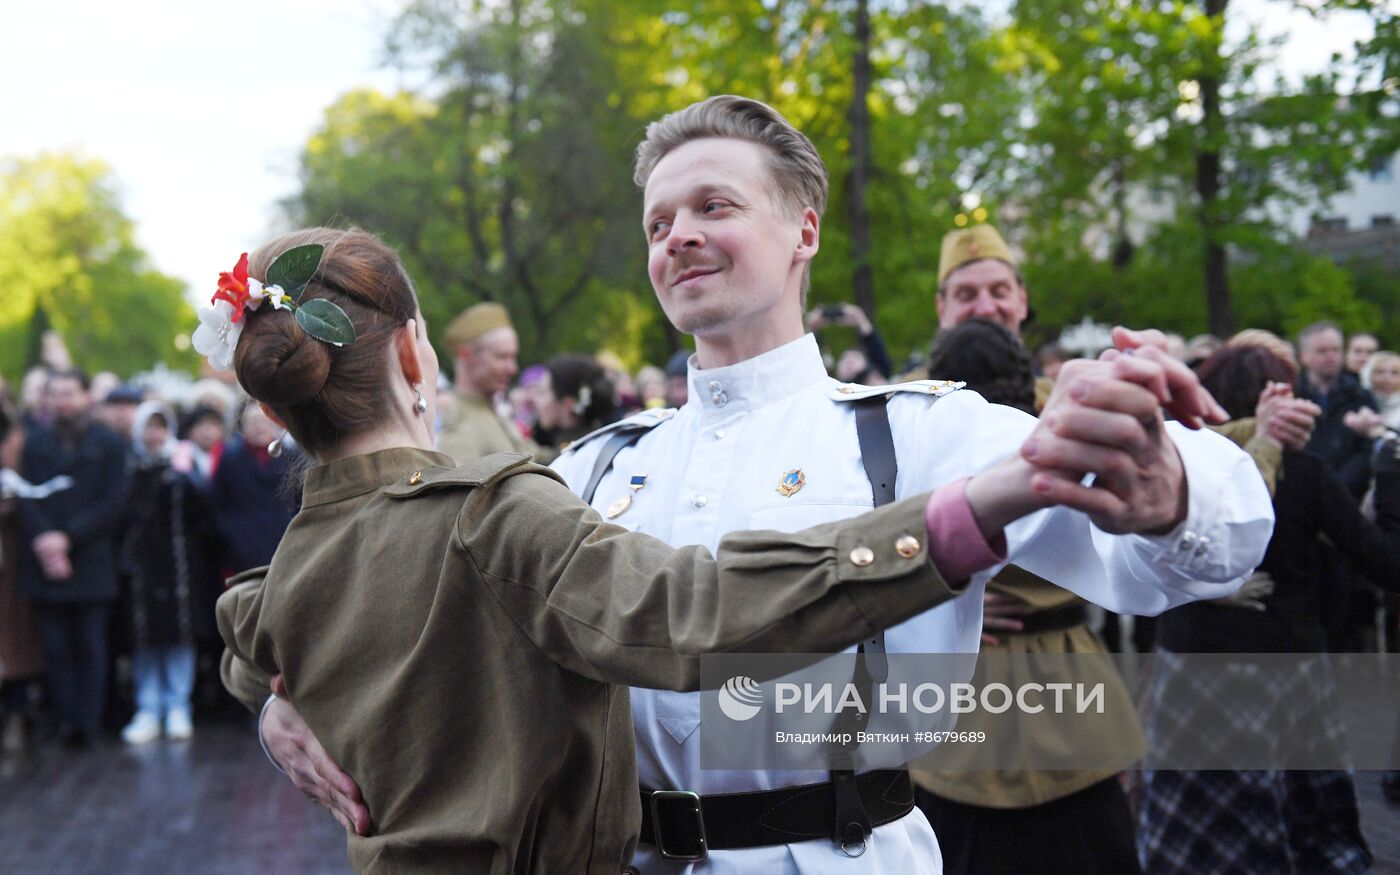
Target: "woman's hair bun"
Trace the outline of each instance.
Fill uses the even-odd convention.
[[[252,397],[274,406],[287,406],[309,401],[317,397],[325,386],[331,370],[332,356],[329,345],[307,335],[290,311],[267,308],[270,312],[248,313],[246,324],[235,349],[234,364],[239,382]]]

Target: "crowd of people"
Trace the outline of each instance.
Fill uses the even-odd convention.
[[[61,344],[49,344],[51,362],[30,372],[17,399],[0,384],[0,430],[3,434],[3,552],[0,557],[0,675],[3,682],[3,739],[6,752],[18,752],[47,737],[74,748],[89,748],[113,719],[125,724],[120,736],[130,745],[191,738],[196,700],[211,708],[220,700],[216,663],[222,647],[214,623],[214,605],[230,573],[268,563],[296,509],[296,452],[272,459],[266,451],[276,432],[261,409],[226,383],[211,379],[194,384],[182,398],[165,398],[104,372],[90,378],[71,364]]]
[[[209,686],[220,649],[215,604],[229,577],[270,563],[300,503],[301,472],[314,463],[298,547],[338,501],[379,489],[401,498],[497,481],[516,462],[481,462],[496,453],[522,454],[554,468],[573,491],[623,528],[724,554],[727,534],[748,529],[797,530],[882,506],[859,403],[878,400],[889,445],[888,500],[930,491],[926,552],[941,570],[964,567],[936,554],[935,501],[1009,453],[1039,472],[1028,486],[1061,514],[1050,535],[1007,516],[1002,537],[984,530],[991,553],[948,581],[977,592],[975,609],[949,606],[885,622],[895,652],[1099,653],[1128,646],[1158,654],[1268,652],[1318,655],[1400,645],[1391,593],[1400,587],[1400,358],[1370,335],[1316,322],[1291,342],[1256,328],[1223,338],[1118,332],[1102,363],[1080,362],[1055,344],[1025,347],[1032,295],[1004,238],[987,223],[949,232],[939,251],[928,347],[896,364],[870,316],[852,304],[806,307],[806,280],[826,199],[826,172],[809,141],[767,106],[739,98],[712,98],[656,123],[638,153],[653,284],[667,316],[697,347],[631,372],[614,351],[566,352],[522,370],[511,315],[498,303],[475,304],[443,328],[437,348],[451,357],[439,374],[409,285],[400,288],[347,271],[319,291],[358,318],[370,287],[407,333],[368,342],[396,350],[392,392],[411,412],[379,429],[415,454],[347,467],[358,431],[336,423],[337,363],[294,399],[296,357],[247,353],[250,344],[321,344],[249,310],[250,334],[234,353],[239,383],[207,378],[176,399],[101,374],[90,380],[58,355],[26,377],[20,398],[2,397],[4,554],[0,556],[0,671],[7,751],[38,726],[75,748],[94,743],[108,698],[129,703],[120,736],[131,745],[191,737],[196,684]],[[1105,769],[1052,773],[918,770],[891,778],[880,804],[838,772],[817,786],[782,772],[704,772],[698,755],[699,700],[666,659],[629,661],[628,647],[661,648],[639,597],[622,620],[587,599],[558,606],[547,589],[538,604],[571,614],[562,629],[532,617],[528,598],[506,612],[551,659],[587,677],[628,684],[637,762],[597,785],[593,813],[631,828],[641,787],[640,846],[586,869],[701,872],[1196,873],[1364,872],[1371,864],[1348,771],[1147,771],[1129,782],[1123,775],[1151,746],[1171,743],[1153,723],[1112,738],[1044,738],[1032,743],[1110,750]],[[463,846],[510,871],[547,871],[544,833],[612,841],[619,825],[565,824],[510,795],[493,814],[477,807],[426,852],[413,800],[439,804],[437,776],[385,749],[376,704],[442,720],[442,703],[406,704],[398,689],[364,677],[366,699],[307,697],[269,661],[277,630],[257,575],[220,604],[225,686],[255,712],[268,755],[347,826],[356,867],[447,865]],[[838,842],[829,815],[784,837],[738,826],[729,806],[781,805],[818,790],[835,801]],[[1085,437],[1131,403],[1123,385],[1159,393],[1134,426],[1135,463],[1155,476],[1149,489],[1124,470],[1123,438]],[[321,230],[302,236],[385,262],[383,277],[403,273],[382,245]],[[710,830],[699,837],[652,793],[690,791]],[[833,324],[854,329],[857,345],[833,357],[817,341]],[[1215,419],[1206,432],[1151,427],[1158,400],[1181,422]],[[1086,367],[1112,368],[1113,402],[1099,400]],[[538,528],[537,560],[548,559],[564,516]],[[282,563],[306,579],[319,574],[311,548]],[[304,684],[327,653],[298,640]],[[424,783],[416,791],[375,757],[399,763]],[[313,676],[345,684],[344,666],[330,659]],[[1150,552],[1150,581],[1119,575]],[[1386,798],[1400,805],[1400,771],[1383,776]],[[603,801],[620,773],[631,781],[624,801]],[[433,448],[463,472],[430,474]],[[1198,383],[1223,407],[1186,401]],[[1135,615],[1131,641],[1121,639],[1119,615]],[[1325,665],[1313,675],[1322,702],[1329,682]],[[328,715],[365,733],[332,731]],[[479,559],[469,573],[500,578]],[[568,687],[587,714],[588,690]],[[748,623],[774,618],[753,605]],[[402,656],[385,643],[384,666]]]

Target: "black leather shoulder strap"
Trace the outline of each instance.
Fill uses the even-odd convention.
[[[872,490],[875,508],[894,501],[897,470],[897,462],[886,402],[888,396],[876,396],[855,402],[858,438],[862,459]]]
[[[871,486],[874,506],[879,507],[894,502],[897,473],[897,458],[886,404],[887,396],[876,396],[853,402],[856,409],[856,423],[862,462]],[[875,683],[883,682],[887,676],[884,631],[860,645],[860,652],[867,654],[866,667]]]
[[[879,507],[894,502],[897,471],[897,462],[885,395],[877,395],[851,402],[855,405],[857,431],[862,460],[871,487],[874,507]],[[834,753],[839,767],[830,771],[835,800],[833,839],[847,855],[859,855],[873,828],[858,791],[853,760],[855,744]],[[884,630],[875,636],[858,644],[853,684],[860,690],[864,702],[872,702],[875,685],[883,682],[888,675]],[[836,728],[853,736],[856,730],[865,728],[863,714],[851,719],[838,719]],[[853,850],[859,844],[861,851]]]
[[[596,459],[595,464],[585,488],[580,494],[585,503],[591,504],[595,493],[603,477],[610,468],[617,454],[624,448],[634,443],[649,430],[649,427],[623,428],[611,435],[601,449]]]

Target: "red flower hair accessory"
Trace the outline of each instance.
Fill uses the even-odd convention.
[[[347,314],[333,302],[322,298],[300,301],[305,289],[318,270],[324,248],[319,243],[290,248],[277,257],[271,265],[265,282],[248,276],[248,254],[243,252],[232,271],[221,272],[210,307],[200,309],[198,314],[201,324],[194,333],[193,345],[200,354],[205,355],[216,369],[227,369],[231,367],[234,350],[241,334],[245,312],[258,309],[266,300],[276,309],[289,309],[305,332],[318,340],[340,347],[357,339],[355,329]]]

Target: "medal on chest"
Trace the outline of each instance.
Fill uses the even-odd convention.
[[[632,505],[633,497],[647,484],[647,476],[642,473],[631,476],[628,485],[631,494],[625,495],[609,505],[605,513],[607,519],[615,519],[625,512]]]
[[[805,484],[805,475],[801,469],[794,469],[784,473],[780,479],[777,489],[778,492],[785,497],[789,497],[802,489]]]

